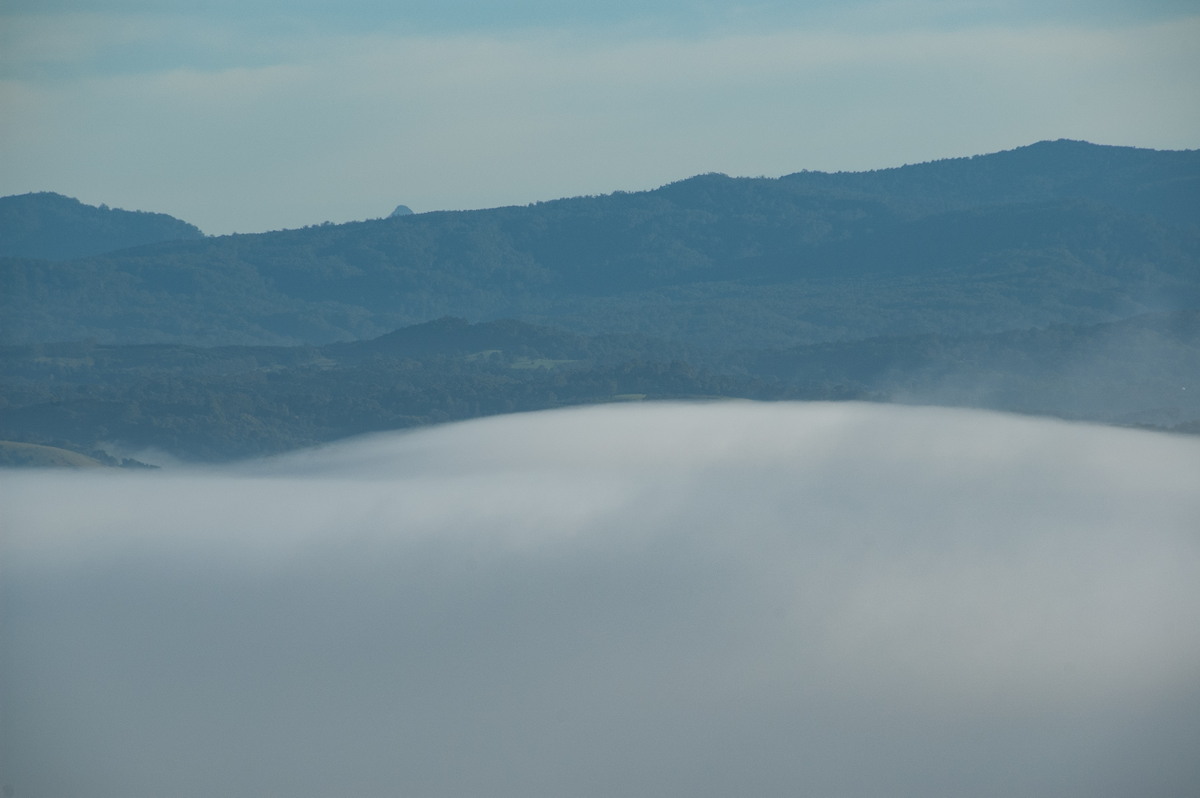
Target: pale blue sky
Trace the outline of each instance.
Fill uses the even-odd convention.
[[[1200,10],[1194,0],[975,0],[893,0],[825,2],[559,2],[247,0],[204,3],[142,0],[0,0],[0,195],[51,189],[94,204],[169,212],[211,233],[246,232],[382,216],[401,202],[418,211],[517,204],[563,196],[648,188],[704,171],[776,176],[804,169],[857,170],[1007,149],[1050,137],[1172,149],[1200,147]]]

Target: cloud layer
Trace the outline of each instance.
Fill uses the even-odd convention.
[[[603,407],[482,420],[409,434],[377,436],[267,461],[214,470],[102,475],[6,473],[0,479],[3,570],[3,772],[18,796],[492,795],[1179,795],[1200,784],[1191,744],[1200,729],[1200,496],[1200,443],[1191,439],[966,411],[877,406],[732,403]]]

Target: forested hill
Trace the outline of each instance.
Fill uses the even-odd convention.
[[[1144,213],[1170,223],[1194,227],[1200,224],[1200,154],[1196,151],[1159,151],[1126,147],[1100,146],[1078,141],[1062,140],[1042,142],[1006,152],[858,173],[835,173],[803,172],[783,177],[816,190],[822,189],[869,196],[889,196],[900,204],[910,204],[929,212],[1002,204],[1082,199],[1138,213]]]
[[[203,233],[193,225],[165,214],[90,206],[75,199],[51,192],[41,192],[0,197],[0,256],[62,260],[85,257],[122,249],[160,242],[203,238]]]
[[[510,320],[473,324],[451,317],[403,329],[369,341],[311,347],[190,347],[175,345],[106,346],[89,342],[0,347],[0,439],[66,448],[112,463],[150,448],[188,459],[214,460],[270,454],[356,434],[501,413],[613,401],[734,397],[753,399],[865,399],[963,405],[1200,433],[1200,312],[1149,315],[1107,325],[1073,326],[949,339],[938,336],[875,339],[696,358],[660,342],[629,336],[586,336]]]
[[[700,175],[651,191],[576,198],[481,211],[428,213],[340,225],[161,244],[60,263],[11,258],[0,263],[0,338],[9,343],[69,340],[203,344],[317,344],[370,337],[449,314],[475,321],[510,318],[560,327],[579,334],[634,333],[726,351],[898,335],[965,335],[1061,324],[1097,324],[1143,313],[1200,306],[1199,151],[1161,152],[1057,140],[996,154],[862,173],[799,173],[776,179]]]

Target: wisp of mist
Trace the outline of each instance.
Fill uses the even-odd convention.
[[[605,406],[491,418],[407,433],[383,434],[266,460],[222,467],[76,473],[13,471],[0,474],[1,772],[11,798],[187,798],[205,796],[646,796],[1182,796],[1200,791],[1200,439],[974,411],[892,406],[731,402]]]

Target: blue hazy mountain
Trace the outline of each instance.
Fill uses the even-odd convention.
[[[165,214],[91,206],[52,191],[0,197],[0,256],[52,260],[68,260],[154,243],[203,238],[203,233],[193,225]]]
[[[503,413],[636,399],[750,398],[820,400],[859,399],[966,406],[1200,432],[1200,152],[1159,152],[1059,140],[989,155],[862,173],[799,173],[776,179],[700,175],[653,190],[476,211],[427,213],[261,234],[165,242],[72,260],[0,258],[0,438],[102,455],[102,443],[158,448],[188,458],[215,460],[266,454],[358,434]]]
[[[509,317],[585,333],[635,333],[723,348],[778,347],[887,335],[974,334],[1057,324],[1098,324],[1144,313],[1194,307],[1200,300],[1196,277],[1200,260],[1200,151],[1166,152],[1056,140],[1001,153],[860,173],[799,173],[776,179],[701,175],[650,191],[564,199],[520,207],[408,215],[357,223],[165,243],[55,264],[10,258],[0,263],[4,342],[17,343],[93,338],[101,342],[211,344],[315,344],[367,338],[447,315],[479,321]]]

